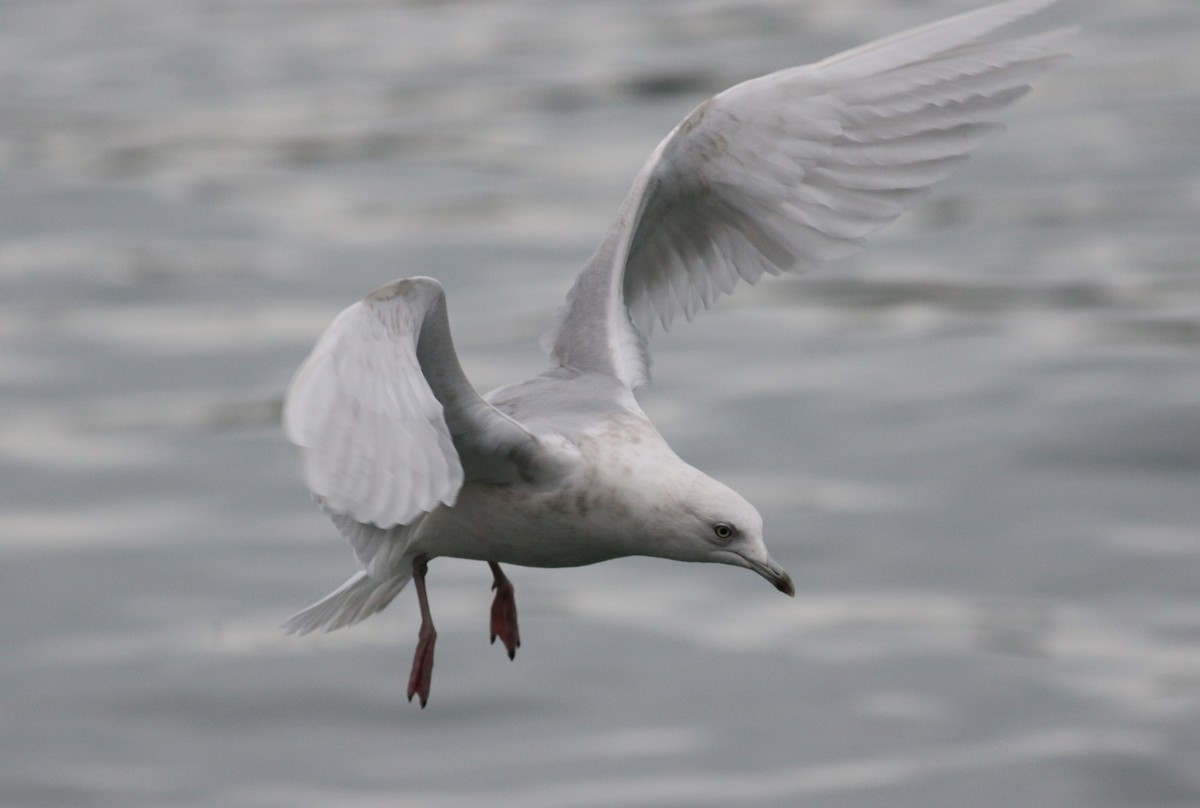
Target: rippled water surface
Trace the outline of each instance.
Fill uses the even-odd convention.
[[[695,103],[731,83],[975,5],[961,0],[355,2],[94,1],[4,4],[0,21],[0,804],[16,806],[860,806],[1194,806],[1200,803],[1200,307],[1200,7],[1192,0],[1068,0],[1045,17],[1085,25],[1076,57],[1013,111],[1008,129],[926,204],[875,238],[869,252],[815,275],[766,283],[656,342],[656,381],[641,400],[678,451],[761,506],[772,552],[795,575],[799,597],[788,601],[747,572],[634,558],[574,571],[514,570],[525,642],[514,663],[486,642],[489,575],[484,565],[440,559],[431,566],[430,591],[441,637],[431,706],[422,712],[402,698],[417,624],[412,594],[355,630],[300,640],[279,635],[280,621],[353,571],[349,551],[308,501],[276,421],[282,388],[315,337],[338,309],[398,275],[435,274],[447,285],[458,351],[481,389],[541,370],[537,338],[654,143]]]

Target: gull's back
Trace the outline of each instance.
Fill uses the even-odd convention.
[[[614,417],[631,416],[645,420],[645,416],[637,403],[631,390],[611,375],[596,373],[586,373],[560,368],[554,368],[526,381],[498,388],[484,398],[496,408],[538,435],[560,435],[569,439],[593,431],[604,422]]]

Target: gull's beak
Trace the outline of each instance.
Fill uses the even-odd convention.
[[[731,550],[720,550],[715,553],[722,562],[751,569],[772,584],[779,591],[790,596],[794,597],[795,591],[792,580],[787,572],[776,562],[768,556],[764,556],[763,560],[752,558]]]
[[[778,591],[794,598],[795,592],[794,586],[789,574],[771,558],[767,557],[766,561],[762,562],[746,559],[748,567],[769,581]]]

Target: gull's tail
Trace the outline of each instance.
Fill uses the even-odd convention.
[[[320,629],[327,632],[357,623],[386,607],[407,584],[411,577],[410,571],[382,580],[373,579],[365,572],[359,572],[326,597],[289,618],[283,626],[286,633],[301,635]]]

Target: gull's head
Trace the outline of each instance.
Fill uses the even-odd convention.
[[[763,520],[757,509],[740,495],[720,482],[697,472],[685,495],[679,499],[672,515],[675,529],[672,544],[679,560],[721,563],[747,568],[762,576],[778,590],[794,597],[794,584],[787,572],[769,556],[763,538]]]

